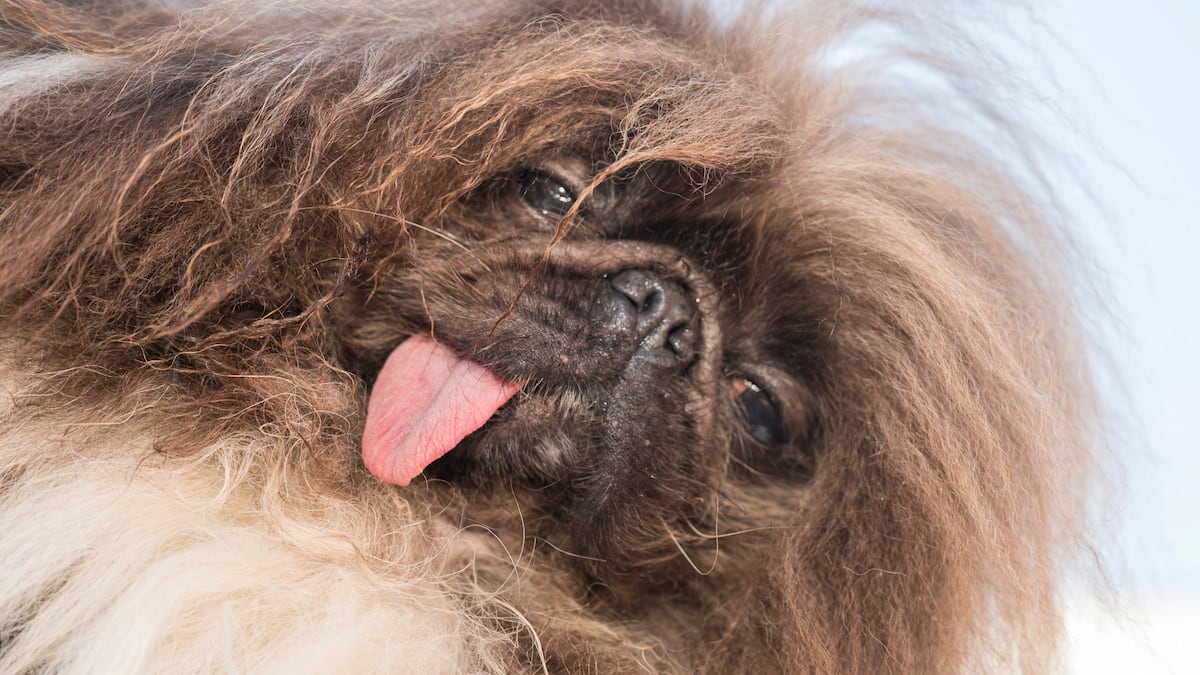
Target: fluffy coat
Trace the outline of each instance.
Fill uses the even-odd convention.
[[[1028,162],[1014,167],[995,140],[1010,127],[964,77],[973,57],[935,46],[921,9],[811,5],[772,27],[753,17],[715,22],[701,8],[667,2],[331,3],[84,3],[0,0],[0,370],[0,672],[922,672],[1052,668],[1060,626],[1056,584],[1082,537],[1095,407],[1069,282],[1072,254]],[[712,361],[701,384],[666,382],[674,406],[641,392],[626,414],[596,412],[613,385],[552,373],[518,356],[559,353],[495,338],[539,313],[541,304],[600,249],[647,267],[672,250],[696,269],[675,273],[700,304]],[[406,488],[383,484],[362,467],[360,444],[370,388],[387,352],[408,336],[428,331],[527,387],[485,433]],[[774,382],[792,434],[781,456],[763,457],[730,401],[748,371]],[[560,167],[579,178],[574,207],[549,221],[528,212],[528,167]],[[609,458],[628,449],[633,467],[619,497],[594,496]],[[876,33],[915,40],[879,48],[900,66],[834,47]],[[974,128],[939,115],[938,95],[960,114],[1000,126]],[[635,425],[641,412],[654,423],[622,428],[626,446],[596,435],[603,424]],[[503,432],[511,411],[519,423],[547,433]]]

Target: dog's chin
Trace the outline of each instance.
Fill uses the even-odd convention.
[[[596,451],[588,439],[593,438],[601,422],[586,392],[563,390],[553,393],[521,392],[498,411],[486,425],[463,440],[458,446],[431,464],[425,472],[427,476],[476,490],[504,484],[540,489],[566,484],[588,464],[588,454]]]

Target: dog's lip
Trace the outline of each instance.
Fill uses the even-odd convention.
[[[505,380],[484,366],[464,358],[426,335],[418,334],[403,341],[392,351],[377,377],[369,399],[362,445],[363,461],[369,471],[386,482],[405,486],[431,463],[455,448],[464,438],[481,428],[524,384]]]

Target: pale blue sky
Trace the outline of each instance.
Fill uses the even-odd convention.
[[[1109,345],[1125,383],[1109,393],[1123,419],[1117,448],[1128,469],[1123,494],[1118,494],[1121,532],[1118,537],[1129,572],[1125,582],[1151,588],[1200,587],[1200,394],[1200,177],[1200,5],[1196,0],[1144,0],[1135,4],[1120,0],[1064,0],[1044,5],[1042,16],[1059,41],[1046,47],[1069,105],[1080,110],[1096,144],[1110,159],[1089,165],[1092,183],[1114,217],[1107,223],[1084,204],[1077,205],[1085,217],[1081,232],[1108,273],[1117,326],[1109,335]],[[1086,146],[1078,149],[1085,157],[1095,152]]]

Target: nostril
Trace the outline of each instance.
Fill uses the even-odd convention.
[[[695,358],[699,336],[695,303],[691,296],[679,282],[642,269],[630,269],[616,274],[609,280],[613,289],[630,303],[626,306],[634,313],[631,327],[640,346],[639,352],[657,359],[665,357],[674,362],[688,364]]]
[[[639,303],[637,309],[639,314],[647,314],[656,312],[658,308],[662,305],[662,294],[655,290],[651,290]]]
[[[694,357],[695,353],[696,334],[693,323],[689,322],[678,325],[671,329],[667,335],[666,346],[677,356],[682,360],[690,360]]]
[[[661,290],[657,288],[656,279],[646,272],[639,270],[626,270],[614,276],[611,281],[612,287],[631,302],[637,313],[641,315],[654,311],[655,305],[661,303]]]

